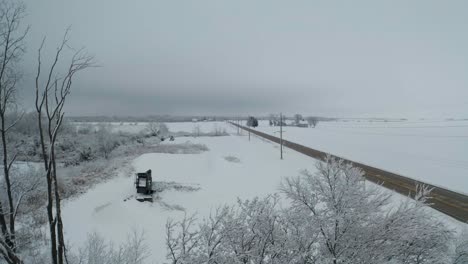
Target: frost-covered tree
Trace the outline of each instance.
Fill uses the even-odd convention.
[[[296,125],[300,123],[300,121],[304,120],[303,119],[302,115],[300,114],[295,114],[294,117],[294,121]]]
[[[199,245],[199,231],[195,229],[195,223],[196,219],[194,215],[190,216],[185,215],[183,219],[179,222],[175,222],[171,219],[167,221],[166,226],[166,246],[168,250],[167,257],[171,262],[173,264],[191,263],[197,259],[197,254],[195,251]]]
[[[457,264],[468,263],[468,229],[465,229],[459,236],[455,242],[453,248],[452,258],[449,263]]]
[[[7,263],[20,263],[21,261],[17,255],[16,236],[15,203],[10,172],[13,164],[17,156],[11,146],[9,135],[11,130],[22,116],[8,115],[16,110],[16,103],[17,85],[20,80],[21,72],[18,65],[25,51],[24,42],[28,30],[21,31],[20,27],[21,21],[25,13],[25,7],[23,3],[14,1],[0,0],[0,134],[2,149],[2,164],[3,178],[5,183],[3,191],[7,193],[6,203],[0,199],[0,254]]]
[[[285,231],[281,227],[283,222],[278,207],[278,196],[269,196],[263,199],[256,198],[252,200],[239,200],[237,206],[220,208],[197,227],[194,217],[186,217],[179,222],[169,222],[166,226],[166,237],[168,252],[167,257],[173,264],[180,263],[280,263],[286,254],[286,238]]]
[[[307,117],[306,119],[309,125],[309,127],[313,127],[315,128],[319,121],[317,117],[309,116],[311,117]]]
[[[254,118],[256,117],[251,116],[249,117],[248,118],[246,125],[249,127],[258,127],[258,119]]]
[[[278,116],[274,114],[270,114],[269,117],[269,125],[272,126],[276,126],[278,122],[279,118]]]
[[[126,242],[116,247],[111,243],[107,242],[103,237],[96,233],[89,234],[84,247],[80,249],[78,255],[70,257],[70,264],[144,264],[149,255],[149,248],[144,235],[144,231],[133,230],[127,238]]]
[[[164,123],[159,123],[151,122],[147,124],[145,128],[146,133],[150,136],[156,137],[158,136],[165,137],[168,135],[169,131],[167,127]]]
[[[261,199],[239,201],[237,205],[220,208],[197,227],[193,218],[186,218],[180,222],[170,222],[167,227],[168,257],[173,263],[250,263],[254,264],[293,263],[301,264],[324,263],[392,263],[460,263],[466,258],[463,241],[452,246],[453,238],[452,233],[426,209],[426,204],[430,189],[418,186],[414,200],[407,199],[398,205],[391,201],[392,193],[364,182],[363,172],[349,164],[328,156],[325,161],[317,163],[317,173],[304,172],[299,177],[289,178],[282,183],[281,190],[288,200],[280,201],[278,194]],[[282,210],[280,203],[284,205]]]
[[[321,261],[330,261],[334,263],[383,263],[390,260],[399,263],[434,263],[440,261],[447,249],[450,233],[441,223],[426,210],[425,204],[427,200],[428,190],[424,188],[419,189],[414,201],[407,200],[395,209],[391,209],[390,203],[391,193],[384,191],[374,186],[369,186],[364,180],[362,171],[343,161],[328,156],[324,163],[317,163],[317,171],[314,175],[305,171],[301,177],[287,179],[281,188],[283,192],[290,200],[293,209],[304,214],[305,219],[310,218],[317,229],[321,241],[317,246]]]
[[[112,133],[108,127],[104,125],[101,125],[96,132],[97,145],[99,153],[103,153],[102,154],[106,160],[108,158],[110,154],[115,148],[119,146],[119,142],[116,134]]]

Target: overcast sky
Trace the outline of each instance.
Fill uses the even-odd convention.
[[[346,1],[202,0],[196,1],[156,0],[25,0],[28,14],[24,22],[32,26],[27,41],[28,52],[25,57],[24,99],[28,99],[32,91],[36,52],[43,36],[47,36],[46,44],[50,53],[58,43],[68,25],[72,26],[71,44],[75,47],[85,46],[94,55],[101,66],[77,76],[68,105],[68,113],[75,115],[217,114],[262,114],[277,112],[338,116],[468,116],[468,1]]]

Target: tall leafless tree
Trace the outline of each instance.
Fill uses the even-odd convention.
[[[300,114],[295,114],[294,117],[294,121],[296,125],[300,123],[300,121],[304,120],[303,119],[303,116]]]
[[[315,128],[319,121],[320,120],[316,117],[312,116],[308,117],[307,116],[307,121],[310,127],[314,127]]]
[[[38,64],[36,78],[35,90],[36,100],[35,100],[39,129],[39,134],[45,173],[47,184],[47,211],[51,244],[52,264],[63,264],[66,257],[64,236],[63,235],[63,224],[61,214],[61,205],[60,192],[57,180],[57,169],[55,151],[55,146],[58,134],[65,114],[63,110],[66,100],[71,91],[73,78],[75,74],[90,67],[94,67],[94,58],[88,54],[82,49],[75,51],[67,70],[64,74],[60,75],[57,71],[57,65],[63,53],[64,49],[69,48],[68,44],[69,40],[69,29],[67,29],[61,43],[56,50],[54,59],[52,65],[48,68],[46,77],[44,83],[40,81],[42,67],[41,54],[44,45],[45,37],[38,51]]]
[[[11,155],[8,143],[8,133],[15,125],[22,116],[10,119],[11,116],[10,111],[16,109],[16,104],[15,95],[17,91],[17,84],[21,75],[18,65],[25,51],[24,40],[29,28],[21,30],[20,24],[25,12],[25,6],[20,2],[2,0],[0,3],[0,133],[2,145],[2,159],[3,171],[7,196],[7,210],[0,200],[0,224],[2,232],[0,239],[0,245],[4,246],[0,253],[8,263],[22,263],[15,254],[16,250],[15,235],[16,231],[15,224],[16,208],[14,198],[12,192],[12,185],[10,173],[12,165],[16,158],[16,154]]]

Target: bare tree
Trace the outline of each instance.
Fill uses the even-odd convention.
[[[194,137],[199,137],[201,133],[201,130],[200,125],[195,125],[193,128],[193,129],[192,133]]]
[[[307,121],[310,127],[314,127],[315,128],[319,121],[317,117],[309,116],[311,117],[307,117]]]
[[[61,214],[61,208],[60,191],[58,187],[55,148],[57,138],[65,114],[63,110],[66,100],[71,91],[73,78],[75,74],[90,67],[94,67],[94,58],[81,49],[75,52],[65,73],[61,75],[57,72],[56,67],[64,48],[69,48],[68,44],[69,38],[69,29],[67,29],[61,42],[56,51],[53,62],[48,70],[44,84],[40,80],[42,67],[41,54],[45,41],[44,39],[38,51],[38,62],[35,86],[35,100],[39,130],[40,142],[47,186],[47,211],[51,244],[52,264],[63,264],[66,256],[65,247],[65,243],[63,235],[63,224]],[[42,118],[45,117],[45,125]]]
[[[278,116],[274,114],[269,114],[269,125],[272,126],[276,126],[278,121]]]
[[[303,118],[301,114],[295,114],[294,116],[294,120],[296,125],[300,123],[300,120],[301,122]]]
[[[21,114],[12,120],[8,120],[8,114],[10,110],[16,109],[16,104],[15,95],[17,91],[17,83],[21,76],[18,65],[17,65],[25,51],[24,40],[29,28],[23,31],[20,30],[20,24],[25,12],[25,6],[20,2],[14,2],[2,0],[0,3],[0,132],[2,144],[3,166],[3,171],[7,195],[7,210],[4,207],[0,199],[0,219],[1,233],[0,244],[4,246],[0,253],[8,263],[20,263],[19,258],[14,254],[17,250],[16,246],[15,235],[16,231],[15,224],[16,209],[10,176],[11,167],[16,158],[16,153],[11,156],[8,139],[8,133],[15,125],[21,117]]]

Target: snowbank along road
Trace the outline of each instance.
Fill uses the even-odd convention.
[[[361,163],[355,162],[336,156],[330,154],[330,155],[344,160],[363,170],[365,178],[370,181],[381,185],[387,188],[395,191],[404,195],[414,196],[417,186],[422,184],[427,186],[432,189],[430,203],[431,207],[464,223],[468,223],[468,196],[443,188],[429,184],[387,171],[366,165]],[[323,160],[328,153],[323,152],[289,141],[283,139],[283,146],[294,150],[316,159]],[[280,138],[245,127],[231,122],[231,124],[256,135],[277,143],[280,143]]]

